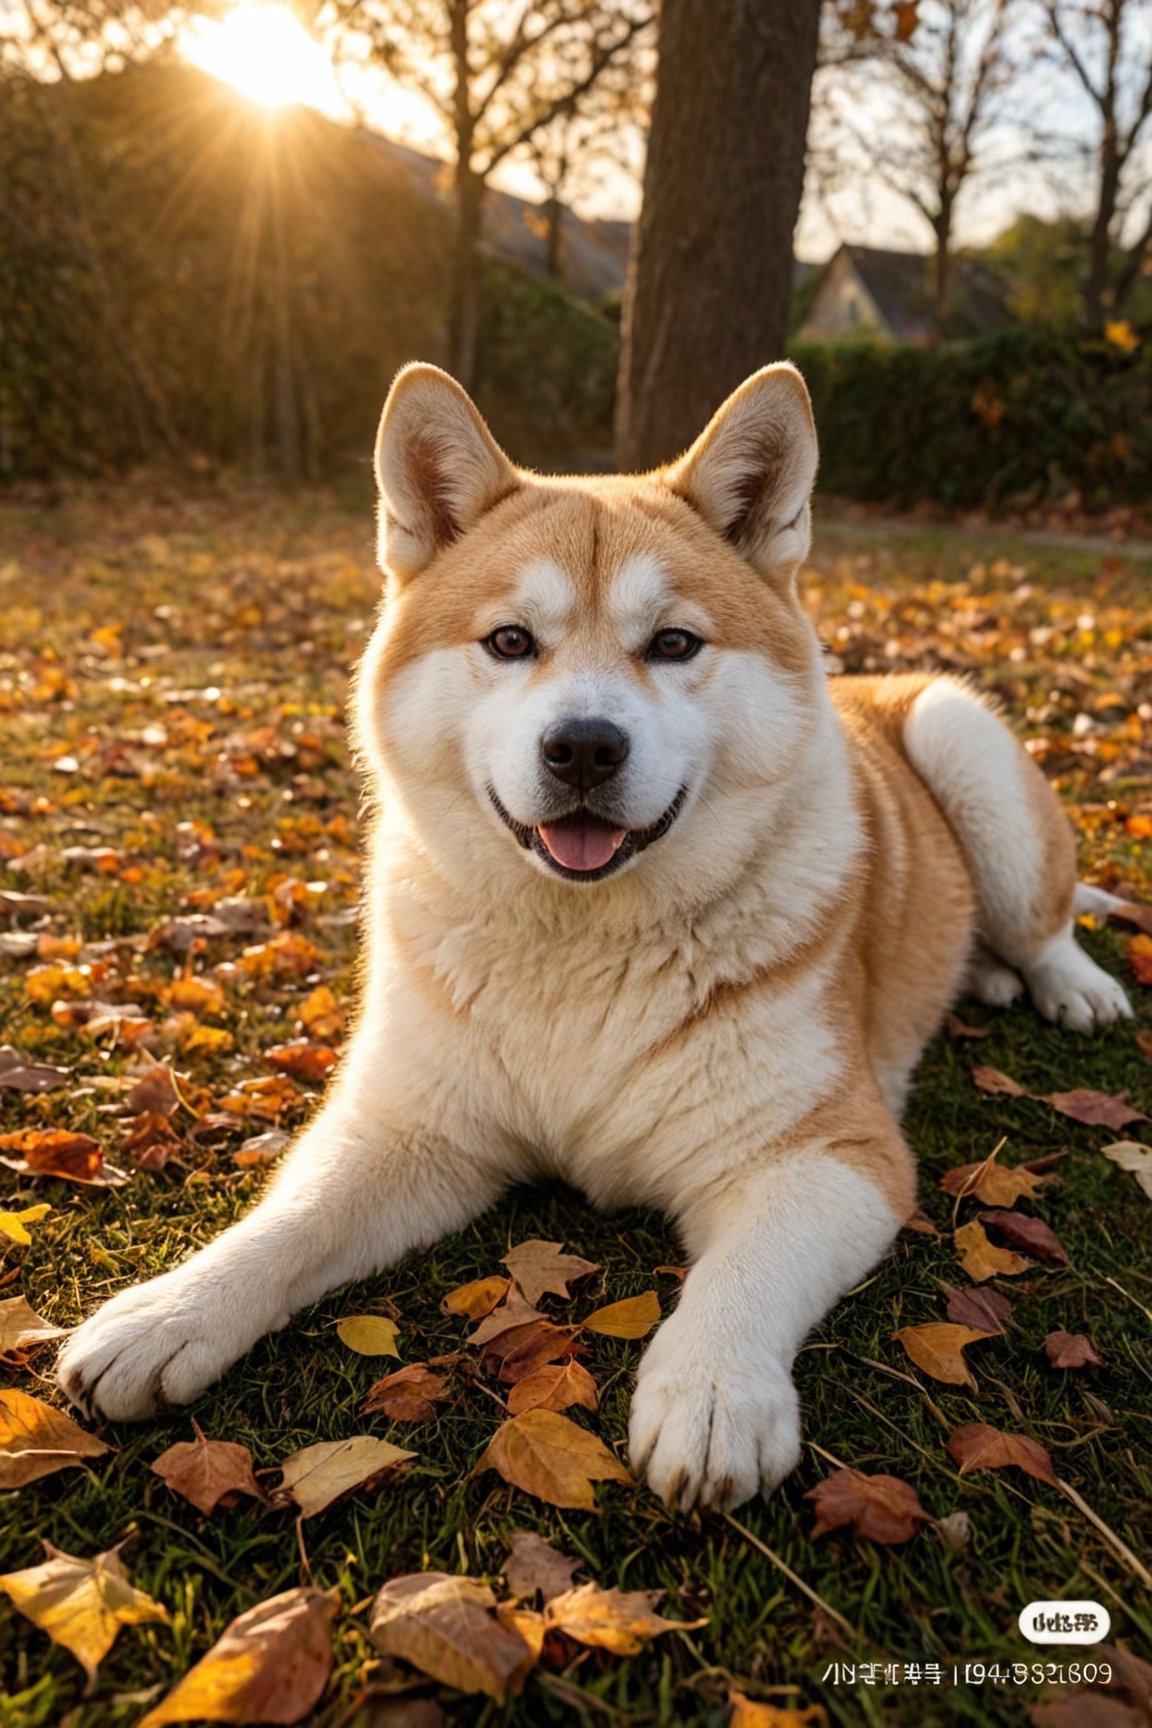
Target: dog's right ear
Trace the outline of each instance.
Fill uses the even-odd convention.
[[[416,363],[405,367],[395,378],[383,410],[375,447],[375,473],[380,495],[378,557],[382,569],[402,581],[422,571],[440,551],[464,534],[487,509],[521,485],[520,476],[496,443],[478,410],[462,387],[446,373],[430,364]]]

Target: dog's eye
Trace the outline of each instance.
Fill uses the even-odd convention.
[[[645,656],[651,661],[685,661],[693,657],[703,645],[702,639],[690,632],[682,629],[670,628],[657,633],[650,643]]]
[[[501,626],[492,632],[483,642],[483,646],[496,658],[507,660],[529,658],[535,654],[536,644],[528,631],[518,626]]]

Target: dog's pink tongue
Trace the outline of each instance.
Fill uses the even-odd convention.
[[[600,869],[610,861],[627,835],[627,829],[617,829],[585,813],[579,813],[550,824],[540,826],[539,833],[549,853],[557,863],[571,870],[588,872]]]

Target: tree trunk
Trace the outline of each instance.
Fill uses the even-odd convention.
[[[475,377],[481,279],[480,241],[485,187],[481,179],[461,162],[456,172],[456,224],[453,249],[449,331],[450,369],[465,388],[472,388]]]
[[[560,282],[562,271],[563,226],[565,207],[558,195],[553,191],[544,203],[546,263],[546,270],[550,279]]]
[[[656,95],[643,196],[626,298],[617,421],[617,455],[622,469],[645,469],[672,458],[690,442],[725,396],[749,373],[784,352],[793,277],[792,237],[802,189],[811,82],[816,62],[819,0],[668,0],[663,0]]]
[[[1110,309],[1109,282],[1111,255],[1111,230],[1119,188],[1120,173],[1117,155],[1114,120],[1106,119],[1101,148],[1101,165],[1096,209],[1089,238],[1089,258],[1085,292],[1085,323],[1088,331],[1094,335],[1101,330]]]
[[[936,244],[932,265],[932,341],[934,346],[946,339],[948,322],[951,309],[952,277],[951,235],[952,231],[952,206],[950,200],[944,199],[933,223]]]

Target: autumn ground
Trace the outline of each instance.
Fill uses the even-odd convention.
[[[1001,1013],[965,1004],[962,1017],[987,1037],[940,1036],[929,1050],[907,1121],[935,1234],[906,1230],[885,1266],[838,1307],[798,1360],[808,1444],[800,1471],[771,1502],[724,1517],[670,1518],[644,1489],[599,1487],[598,1515],[556,1509],[473,1468],[503,1417],[500,1384],[455,1366],[435,1419],[402,1425],[358,1413],[370,1383],[399,1364],[354,1353],[336,1335],[341,1315],[395,1315],[404,1363],[457,1352],[468,1327],[439,1308],[454,1286],[501,1271],[501,1257],[522,1238],[552,1238],[605,1267],[600,1282],[542,1306],[560,1320],[654,1288],[666,1312],[675,1301],[677,1244],[657,1217],[598,1217],[572,1193],[520,1191],[465,1233],[354,1290],[334,1294],[262,1344],[192,1411],[208,1436],[249,1446],[261,1471],[311,1442],[374,1432],[418,1454],[405,1471],[303,1523],[251,1500],[204,1518],[148,1469],[164,1448],[192,1437],[189,1416],[102,1432],[114,1451],[0,1496],[0,1570],[28,1569],[41,1560],[40,1538],[85,1557],[121,1542],[131,1580],[168,1609],[171,1621],[123,1628],[88,1700],[73,1657],[0,1603],[0,1724],[89,1728],[136,1723],[244,1609],[307,1580],[340,1593],[333,1676],[314,1723],[433,1723],[436,1713],[394,1716],[387,1692],[438,1698],[450,1723],[723,1724],[730,1692],[838,1723],[1013,1725],[1068,1684],[952,1684],[952,1664],[1031,1659],[1014,1626],[1019,1607],[1039,1597],[1095,1598],[1112,1612],[1111,1648],[1152,1656],[1146,1565],[1152,1478],[1152,1198],[1100,1151],[1122,1135],[1071,1120],[1042,1098],[981,1092],[970,1077],[977,1063],[1011,1075],[1032,1095],[1089,1087],[1152,1107],[1152,1035],[1127,1024],[1089,1042],[1051,1030],[1027,1007]],[[314,1108],[320,1087],[275,1067],[265,1052],[300,1039],[336,1049],[354,980],[357,801],[341,728],[347,673],[363,645],[375,602],[370,509],[360,498],[168,495],[124,489],[9,502],[0,513],[0,1011],[6,1044],[71,1072],[42,1094],[0,1088],[0,1131],[55,1128],[89,1134],[130,1180],[104,1189],[4,1172],[0,1207],[52,1206],[7,1253],[0,1300],[23,1295],[40,1315],[67,1326],[123,1284],[168,1266],[239,1213],[260,1189],[261,1135],[294,1129]],[[806,587],[826,639],[848,668],[964,667],[1005,700],[1080,823],[1085,874],[1149,896],[1152,561],[935,530],[897,540],[830,522],[820,531]],[[519,1699],[503,1706],[436,1686],[370,1646],[367,1606],[386,1579],[430,1568],[500,1580],[511,1530],[533,1529],[580,1562],[579,1580],[666,1592],[663,1613],[706,1626],[662,1634],[634,1656],[609,1655],[553,1635]],[[1008,1164],[1043,1160],[1050,1177],[1029,1205],[1056,1231],[1070,1264],[1028,1263],[991,1283],[1015,1305],[1007,1329],[968,1348],[977,1388],[940,1383],[913,1365],[893,1331],[946,1319],[941,1281],[966,1286],[951,1232],[979,1209],[940,1190],[943,1174],[989,1154],[1003,1136]],[[842,1465],[906,1480],[935,1521],[891,1547],[839,1530],[814,1540],[810,1490]],[[568,1412],[624,1457],[628,1390],[642,1344],[585,1336],[601,1409]],[[977,1421],[1040,1443],[1068,1491],[1009,1467],[960,1475],[944,1441]],[[1040,1710],[1036,1723],[1135,1725],[1152,1719],[1132,1668],[1127,1689]],[[946,1684],[834,1684],[830,1663],[942,1664]],[[1133,987],[1145,1029],[1152,1009],[1131,975],[1130,930],[1085,930],[1088,949]],[[50,1346],[12,1356],[3,1384],[56,1404]],[[1056,1329],[1089,1336],[1103,1367],[1052,1369],[1040,1345]],[[156,1059],[186,1077],[170,1116],[127,1089]]]

